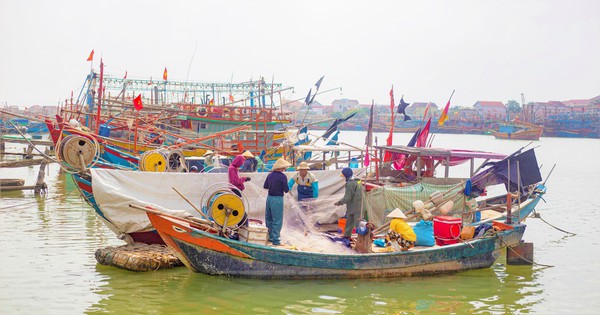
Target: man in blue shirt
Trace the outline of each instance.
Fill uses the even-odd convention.
[[[276,246],[280,245],[280,234],[283,223],[283,216],[284,202],[283,197],[285,193],[289,192],[289,189],[286,175],[282,173],[291,164],[282,158],[279,158],[272,167],[272,172],[267,177],[264,183],[263,187],[268,190],[268,195],[266,200],[265,219],[266,225],[268,229],[269,241]]]

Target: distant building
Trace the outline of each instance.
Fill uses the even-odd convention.
[[[429,104],[429,109],[427,115],[429,117],[433,117],[436,112],[438,111],[438,107],[435,103],[431,102],[415,102],[413,103],[407,107],[406,112],[409,116],[416,116],[423,117],[424,114],[428,104]]]
[[[477,101],[472,107],[486,120],[501,120],[506,118],[507,111],[506,107],[502,102],[496,101]]]
[[[356,100],[343,99],[339,100],[334,100],[332,103],[332,107],[333,111],[340,112],[344,112],[349,110],[354,109],[359,107],[359,102]]]

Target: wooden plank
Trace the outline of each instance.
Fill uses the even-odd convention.
[[[7,168],[22,167],[26,167],[31,166],[40,165],[44,159],[26,159],[28,160],[8,161],[1,161],[0,164],[0,168]],[[54,163],[54,161],[50,161],[50,163]]]

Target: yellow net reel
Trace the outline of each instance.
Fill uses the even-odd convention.
[[[145,151],[140,158],[139,162],[139,166],[140,170],[150,172],[165,172],[168,166],[167,159],[164,153],[158,150]]]
[[[209,215],[218,226],[236,229],[247,221],[247,216],[244,203],[239,196],[229,190],[219,190],[211,195],[207,203],[207,208]]]
[[[99,154],[97,142],[94,141],[89,138],[75,134],[64,137],[57,146],[57,157],[66,164],[66,165],[78,170],[84,170],[92,166],[98,158]]]

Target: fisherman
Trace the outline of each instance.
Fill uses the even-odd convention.
[[[190,171],[190,173],[197,173],[199,172],[198,167],[194,165],[195,166],[191,166]]]
[[[288,183],[289,189],[291,191],[294,185],[297,184],[297,197],[298,201],[306,200],[309,201],[318,197],[318,180],[313,174],[308,171],[310,168],[306,162],[301,162],[297,168],[297,173],[290,179]]]
[[[239,177],[239,167],[245,162],[245,157],[241,155],[237,155],[234,159],[231,164],[228,168],[228,179],[230,184],[236,187],[231,189],[237,195],[241,197],[241,193],[245,188],[244,183],[250,181],[250,177]]]
[[[343,235],[347,240],[351,239],[352,230],[355,228],[360,218],[363,207],[363,188],[360,179],[353,176],[353,172],[351,168],[347,167],[342,170],[341,176],[345,177],[346,182],[345,187],[345,192],[343,198],[333,204],[337,206],[346,204],[346,224]]]
[[[415,233],[411,227],[404,221],[407,217],[399,208],[395,208],[391,213],[386,216],[393,219],[390,222],[389,229],[388,233],[386,237],[392,244],[393,247],[396,247],[396,243],[401,251],[406,251],[414,246],[417,238]]]
[[[215,154],[212,150],[208,150],[204,153],[203,157],[205,158],[204,162],[205,166],[205,170],[207,167],[211,168],[213,167],[215,163],[213,159],[215,155]]]
[[[283,216],[284,202],[283,195],[289,191],[287,178],[283,171],[292,164],[280,157],[275,163],[265,181],[263,187],[268,190],[268,195],[266,201],[265,220],[268,231],[269,241],[276,246],[280,245],[280,234],[283,223]]]
[[[240,172],[255,172],[257,168],[258,163],[253,154],[248,150],[247,150],[242,153],[242,154],[246,159],[244,163],[240,168]]]

